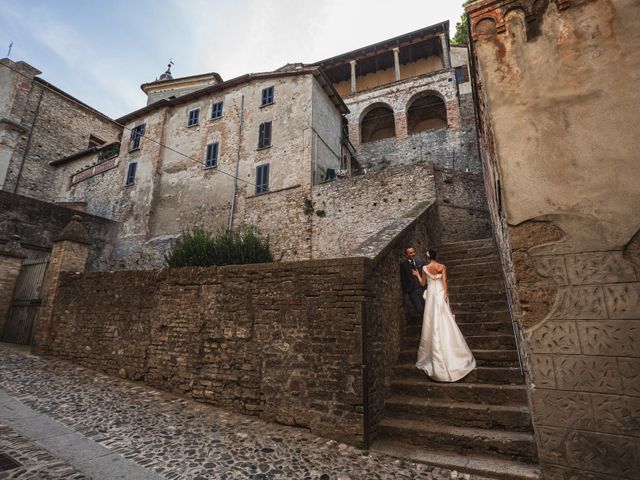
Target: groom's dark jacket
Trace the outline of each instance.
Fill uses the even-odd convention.
[[[401,264],[401,278],[403,291],[407,293],[418,290],[423,291],[424,287],[420,285],[418,279],[411,273],[414,268],[421,272],[422,267],[425,266],[425,262],[417,259],[415,259],[415,267],[408,259],[404,259]]]

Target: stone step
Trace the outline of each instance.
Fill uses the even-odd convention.
[[[498,322],[468,323],[456,322],[464,336],[471,335],[505,334],[506,335],[513,334],[513,328],[511,322],[503,321]],[[422,322],[418,323],[414,323],[412,322],[406,326],[406,336],[420,336],[422,329]]]
[[[468,265],[462,265],[447,266],[447,275],[448,279],[452,279],[466,275],[476,275],[498,273],[502,273],[502,268],[499,262],[484,262]]]
[[[473,286],[453,284],[449,285],[449,294],[452,296],[456,294],[481,294],[485,293],[506,295],[504,284],[501,279],[490,282],[482,283],[475,283]]]
[[[499,309],[501,310],[477,312],[455,311],[455,319],[457,323],[475,323],[498,322],[502,322],[502,321],[511,323],[511,318],[508,309]],[[422,318],[418,315],[412,314],[407,317],[407,325],[422,324]]]
[[[425,398],[444,399],[457,402],[498,405],[526,405],[527,400],[526,385],[508,385],[465,383],[461,382],[453,383],[446,383],[436,382],[428,378],[426,374],[420,379],[391,379],[391,390],[392,394],[404,396],[416,396]]]
[[[519,367],[518,350],[490,350],[476,349],[471,351],[476,359],[477,366],[492,366],[496,367],[501,366]],[[417,357],[416,353],[413,357]]]
[[[487,335],[473,335],[465,336],[465,339],[470,349],[495,350],[512,350],[516,348],[515,340],[513,334],[504,335],[498,334],[491,334]],[[404,336],[402,344],[402,350],[413,348],[416,352],[420,342],[420,335],[414,335],[412,336]]]
[[[519,367],[519,363],[517,350],[513,349],[512,350],[472,349],[472,352],[476,360],[477,366],[498,367]],[[401,349],[398,359],[398,363],[416,363],[418,348],[416,347]]]
[[[495,367],[479,366],[459,381],[465,383],[507,384],[524,384],[524,377],[518,367]],[[408,363],[402,363],[395,366],[393,374],[395,379],[420,379],[424,378],[425,373],[421,370],[415,367],[415,361]]]
[[[463,454],[471,453],[488,455],[492,457],[534,463],[537,459],[534,437],[531,433],[495,430],[453,426],[430,420],[417,421],[408,419],[384,417],[378,425],[378,438],[389,438],[406,443],[426,448],[433,448]]]
[[[438,254],[446,252],[450,252],[465,251],[469,249],[491,247],[496,248],[495,242],[493,238],[487,238],[483,239],[455,242],[450,242],[432,247]]]
[[[458,287],[461,288],[472,288],[476,285],[481,284],[486,284],[492,282],[503,285],[503,278],[502,273],[492,273],[490,274],[472,274],[466,275],[460,274],[456,276],[449,276],[448,281],[448,285],[449,289]]]
[[[449,290],[449,299],[451,303],[483,303],[503,301],[506,305],[506,296],[505,292],[488,291],[490,292],[483,291],[479,292],[471,287],[468,287],[464,289]]]
[[[455,426],[532,432],[531,420],[528,408],[523,406],[481,405],[470,403],[453,402],[434,399],[429,399],[417,397],[394,395],[385,401],[385,415],[395,418],[404,418],[419,421],[425,418],[430,418],[437,421]]]
[[[454,314],[459,311],[464,312],[485,312],[502,311],[508,309],[508,305],[505,299],[484,302],[482,301],[457,302],[450,298],[450,305],[451,309]]]
[[[495,250],[496,249],[490,249],[484,254],[479,254],[467,257],[451,255],[447,257],[442,257],[438,254],[438,262],[443,264],[449,268],[460,266],[491,262],[489,263],[500,263],[500,259]]]
[[[447,469],[493,479],[506,480],[538,480],[542,479],[540,470],[536,465],[491,457],[484,455],[467,453],[463,455],[436,449],[428,449],[386,438],[380,438],[375,441],[370,449],[374,451],[398,458],[426,464]]]

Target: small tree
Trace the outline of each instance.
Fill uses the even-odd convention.
[[[273,258],[270,252],[268,240],[260,238],[258,228],[248,225],[235,232],[223,232],[216,234],[197,226],[184,232],[182,236],[172,245],[172,249],[165,257],[165,261],[168,267],[172,268],[192,266],[204,266],[261,263],[273,262]]]
[[[469,36],[468,28],[467,15],[465,11],[461,17],[461,21],[456,23],[456,32],[451,42],[456,45],[467,45]],[[467,0],[462,3],[464,8],[475,0]]]

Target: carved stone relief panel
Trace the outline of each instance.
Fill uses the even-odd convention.
[[[580,353],[580,342],[575,321],[565,320],[548,321],[537,327],[530,329],[526,335],[533,353],[561,353],[565,354]]]
[[[616,357],[600,357],[592,356],[572,355],[570,356],[558,356],[554,357],[556,379],[559,389],[593,392],[599,392],[618,393],[622,390],[623,384],[619,370]]]
[[[536,387],[541,388],[557,388],[553,362],[553,359],[551,355],[544,355],[538,354],[531,357],[532,365],[532,371],[533,381]]]
[[[554,426],[568,428],[588,430],[594,430],[596,427],[589,393],[571,392],[542,389],[538,388],[534,391],[533,398],[534,421],[537,425]]]
[[[532,257],[536,272],[541,276],[553,279],[556,284],[561,285],[565,285],[569,283],[567,271],[565,264],[565,256],[561,255],[551,255],[547,256],[536,256]]]
[[[582,287],[559,287],[556,300],[549,318],[556,319],[602,319],[607,318],[604,295],[601,287],[586,286]]]
[[[633,396],[640,396],[640,359],[636,358],[619,358],[618,361],[620,373],[624,387],[624,393]]]
[[[612,320],[586,321],[576,322],[580,340],[582,353],[589,355],[607,355],[640,357],[640,321],[632,320]]]
[[[610,317],[614,319],[620,318],[635,319],[640,319],[640,283],[636,282],[632,283],[623,283],[615,285],[608,285],[604,287],[605,298]]]
[[[572,469],[543,464],[541,468],[544,480],[620,480],[618,476],[612,476],[600,474],[595,474],[575,469]]]
[[[570,255],[566,256],[566,262],[569,278],[573,285],[630,282],[636,281],[636,273],[634,267],[622,258],[622,251],[614,251],[612,252],[596,252],[584,254]]]
[[[630,435],[640,437],[640,398],[615,395],[609,395],[590,394],[593,407],[595,421],[597,425],[597,431]]]
[[[537,435],[539,440],[539,444],[542,447],[539,451],[539,458],[541,462],[548,462],[554,464],[566,464],[566,455],[564,446],[566,442],[567,429],[547,426],[540,426],[537,430]]]
[[[566,455],[567,463],[571,466],[591,471],[609,474],[616,474],[623,478],[640,478],[640,471],[634,438],[615,435],[572,430],[566,434]]]

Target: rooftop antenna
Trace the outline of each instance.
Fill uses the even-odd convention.
[[[7,58],[10,58],[11,52],[13,45],[13,41],[11,41],[8,48]]]

